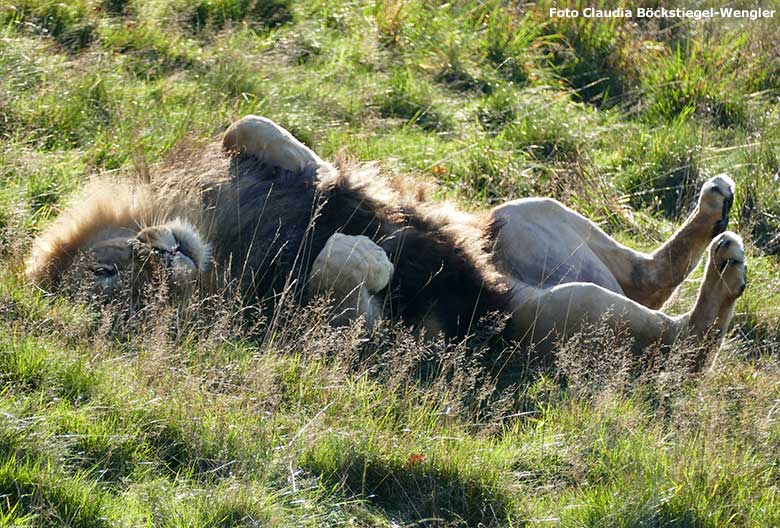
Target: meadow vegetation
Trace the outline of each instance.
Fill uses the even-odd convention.
[[[549,2],[380,0],[0,0],[0,526],[588,526],[661,527],[780,526],[780,37],[777,20],[600,20],[548,18]],[[158,303],[118,328],[111,315],[33,289],[22,280],[23,257],[31,241],[91,176],[119,173],[144,179],[176,146],[216,138],[232,121],[248,113],[268,115],[324,156],[378,160],[386,173],[405,173],[436,184],[435,194],[474,210],[523,196],[551,195],[593,219],[633,248],[650,249],[667,237],[690,210],[700,185],[708,176],[727,171],[738,183],[731,226],[745,238],[749,259],[748,289],[739,302],[733,330],[710,368],[696,377],[687,373],[685,345],[649,358],[634,358],[618,337],[595,331],[561,346],[554,370],[528,363],[528,350],[485,348],[496,321],[465,343],[426,341],[392,322],[368,334],[359,327],[331,329],[321,307],[282,307],[275,319],[244,317],[247,308],[209,298],[184,308]],[[701,276],[700,269],[675,294],[675,309],[691,305]],[[643,0],[642,5],[675,7],[679,0]],[[573,0],[556,5],[586,6]]]

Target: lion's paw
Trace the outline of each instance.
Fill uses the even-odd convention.
[[[235,153],[245,153],[256,157],[271,165],[292,171],[300,171],[310,164],[318,164],[321,160],[307,147],[293,136],[289,131],[267,118],[253,115],[249,115],[232,124],[223,136],[223,149],[228,152]]]
[[[720,279],[726,286],[727,293],[734,298],[740,297],[746,286],[747,267],[745,263],[745,255],[743,242],[740,236],[735,233],[727,231],[715,238],[710,247],[710,266],[714,267]]]
[[[386,287],[389,282],[394,270],[393,266],[384,250],[369,238],[365,236],[351,236],[337,233],[330,237],[325,247],[316,258],[312,270],[312,276],[323,288],[344,291],[349,291],[360,285],[365,285],[368,290],[375,293]]]
[[[701,190],[699,200],[699,209],[705,214],[712,218],[713,226],[712,237],[716,236],[725,231],[728,225],[730,209],[733,203],[735,183],[727,174],[720,174],[706,181]]]

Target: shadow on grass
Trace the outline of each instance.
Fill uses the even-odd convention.
[[[436,467],[424,460],[421,455],[414,455],[405,463],[361,452],[360,448],[351,447],[341,449],[326,442],[304,455],[303,469],[319,477],[324,484],[343,494],[364,499],[384,510],[387,515],[416,526],[493,526],[505,524],[509,507],[508,498],[487,485],[453,470]]]

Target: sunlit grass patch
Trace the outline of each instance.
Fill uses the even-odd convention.
[[[136,24],[130,25],[120,22],[103,24],[100,30],[101,43],[107,48],[125,56],[122,65],[137,76],[146,79],[153,79],[166,74],[195,65],[201,57],[195,43],[187,40],[178,35],[174,36],[158,27],[151,24]]]
[[[650,207],[670,218],[684,217],[695,202],[701,182],[705,179],[702,174],[700,146],[701,131],[691,125],[683,119],[678,119],[674,124],[659,127],[649,132],[642,132],[631,136],[631,142],[617,147],[623,152],[621,173],[618,177],[618,184],[625,193],[631,205],[636,208]]]
[[[10,457],[0,461],[0,489],[11,511],[19,509],[29,512],[26,516],[39,525],[53,526],[62,524],[85,527],[109,526],[102,514],[102,508],[105,497],[95,482],[90,480],[85,473],[66,479],[52,472],[44,466],[31,462]]]
[[[10,26],[19,31],[37,35],[49,36],[69,51],[77,52],[89,46],[95,37],[95,23],[91,15],[91,7],[89,2],[80,0],[65,3],[47,0],[27,0],[0,7],[0,26]]]
[[[388,81],[388,91],[380,96],[376,104],[381,114],[386,117],[392,117],[401,119],[407,123],[417,125],[427,131],[443,131],[449,128],[448,118],[437,109],[434,93],[428,83],[417,77],[409,70],[399,70],[392,73]]]
[[[633,82],[633,68],[624,51],[623,42],[626,36],[621,19],[595,20],[583,17],[571,18],[557,18],[549,19],[544,32],[552,35],[552,62],[557,72],[572,91],[576,99],[589,103],[612,106],[621,101],[630,92]],[[546,8],[553,4],[543,1],[538,8],[536,19],[543,20],[547,18]],[[574,1],[566,3],[566,7],[581,11],[590,5],[585,2]],[[555,7],[564,7],[556,4]]]

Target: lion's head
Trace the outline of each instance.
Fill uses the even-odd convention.
[[[26,266],[26,276],[45,290],[58,290],[65,286],[74,286],[95,298],[112,299],[121,292],[137,291],[155,279],[164,279],[176,291],[188,290],[196,282],[207,275],[211,266],[211,247],[189,221],[177,216],[170,218],[160,209],[151,189],[142,186],[117,183],[102,183],[93,185],[36,240]]]

